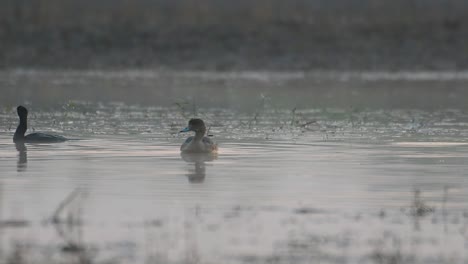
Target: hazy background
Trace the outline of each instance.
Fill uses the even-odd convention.
[[[468,2],[463,0],[293,0],[289,1],[277,0],[237,1],[213,0],[0,0],[0,80],[1,102],[8,107],[23,103],[60,104],[73,100],[100,102],[105,101],[120,101],[133,104],[168,105],[183,101],[209,106],[255,107],[266,96],[289,108],[306,107],[441,108],[465,108],[468,56]]]
[[[468,263],[468,66],[468,0],[57,0],[0,0],[0,264],[7,263],[146,263],[200,263],[267,264],[275,263],[384,264]],[[180,132],[194,116],[204,119],[213,140],[219,143],[219,155],[180,155],[180,146],[188,135]],[[12,139],[18,123],[16,108],[20,104],[29,108],[28,132],[45,132],[73,139],[59,144],[13,144]]]
[[[349,70],[455,70],[466,69],[468,64],[468,2],[463,0],[295,0],[288,1],[278,0],[237,1],[215,0],[80,0],[0,0],[0,68],[72,68],[76,69],[141,67],[201,70]]]

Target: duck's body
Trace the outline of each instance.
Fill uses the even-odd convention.
[[[22,106],[17,106],[17,112],[20,119],[20,122],[16,130],[14,135],[13,140],[16,143],[20,142],[25,143],[51,143],[62,142],[68,140],[65,137],[57,135],[53,135],[42,133],[33,133],[25,135],[27,128],[27,120],[28,112],[26,108]]]
[[[194,136],[190,136],[192,137],[187,138],[185,142],[182,145],[180,149],[182,152],[191,153],[209,153],[217,151],[217,144],[213,142],[210,138],[205,136],[200,139],[198,139]]]
[[[195,136],[192,136],[186,139],[184,143],[181,145],[180,150],[185,153],[210,153],[217,152],[218,148],[216,143],[211,140],[210,138],[205,136],[206,128],[204,122],[200,119],[190,119],[188,127],[180,131],[181,132],[195,131]]]

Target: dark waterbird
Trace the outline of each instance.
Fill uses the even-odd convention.
[[[182,152],[191,153],[208,153],[217,152],[218,148],[216,143],[211,140],[210,138],[205,136],[206,131],[206,127],[203,120],[195,118],[196,119],[190,119],[188,126],[184,129],[179,132],[187,132],[191,131],[195,132],[195,136],[191,136],[185,140],[180,149]]]
[[[25,135],[27,128],[27,124],[28,110],[23,106],[18,106],[17,111],[20,121],[14,135],[13,140],[16,143],[22,142],[23,143],[49,143],[62,142],[68,140],[68,139],[62,136],[57,135],[53,135],[42,133],[33,133]]]

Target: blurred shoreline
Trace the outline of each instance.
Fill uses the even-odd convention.
[[[111,1],[35,0],[0,0],[3,8],[0,12],[0,68],[99,69],[150,68],[182,70],[236,71],[243,70],[338,70],[342,71],[357,70],[397,71],[402,70],[455,70],[468,69],[468,3],[462,0],[437,1],[433,0],[391,1],[352,0],[348,1],[301,0],[285,1],[276,0],[248,1],[244,0],[234,3],[219,0],[137,1],[119,0]]]

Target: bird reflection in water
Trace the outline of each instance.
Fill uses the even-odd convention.
[[[24,143],[25,142],[16,142],[15,145],[18,152],[18,158],[17,167],[17,171],[20,172],[25,171],[27,167],[27,149]]]
[[[217,153],[189,153],[181,152],[181,158],[188,163],[194,165],[193,170],[192,168],[188,169],[187,176],[190,183],[203,183],[205,179],[206,175],[206,169],[205,162],[213,161],[217,159]]]

